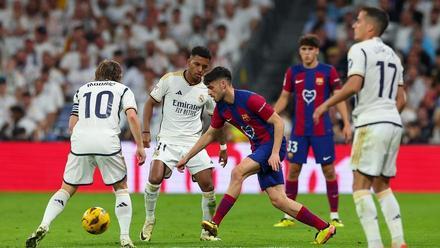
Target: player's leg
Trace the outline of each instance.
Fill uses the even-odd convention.
[[[215,211],[216,205],[216,201],[214,187],[212,179],[212,168],[208,168],[194,174],[194,179],[198,184],[202,192],[201,206],[202,210],[202,221],[211,221]],[[202,227],[200,238],[200,240],[205,241],[216,241],[220,239],[213,236],[206,230]]]
[[[392,248],[406,247],[404,236],[402,222],[399,204],[390,187],[389,182],[389,178],[383,177],[382,176],[374,179],[373,186],[377,198],[380,204],[382,212],[384,216],[389,230],[391,235],[392,241]]]
[[[231,179],[228,188],[217,209],[211,222],[205,221],[202,222],[202,227],[209,231],[213,236],[217,236],[217,232],[218,226],[229,211],[232,208],[240,194],[243,182],[247,177],[256,173],[260,170],[259,163],[248,157],[243,160],[232,170],[231,175]]]
[[[334,226],[323,220],[314,214],[301,204],[295,201],[288,198],[285,193],[281,184],[278,185],[272,186],[265,189],[265,190],[269,197],[273,206],[277,208],[301,222],[312,227],[316,228],[318,232],[315,238],[315,242],[319,244],[323,244],[337,232]],[[274,178],[274,176],[268,175],[265,180],[269,180],[274,181],[273,179],[268,179],[268,177]],[[261,179],[260,182],[261,185]]]
[[[144,201],[145,205],[146,217],[143,228],[140,234],[140,239],[144,241],[150,241],[153,229],[156,221],[155,214],[156,205],[159,194],[160,185],[165,177],[165,175],[169,169],[161,160],[153,160],[151,163],[148,181],[145,186],[144,193]]]
[[[198,184],[202,192],[201,208],[202,208],[203,220],[211,220],[216,208],[216,203],[212,173],[214,166],[206,150],[202,150],[190,160],[188,162],[186,166],[190,172],[194,179]],[[182,147],[182,153],[186,154],[192,147]]]
[[[382,144],[382,140],[385,134],[376,129],[379,124],[367,126],[356,129],[355,135],[352,148],[350,165],[351,164],[353,172],[353,196],[357,214],[359,218],[368,242],[368,247],[383,247],[378,223],[377,210],[370,190],[374,177],[379,175],[383,165],[385,149]]]
[[[26,247],[36,247],[38,244],[44,237],[47,233],[53,220],[62,212],[71,196],[73,196],[80,184],[87,184],[92,183],[93,167],[88,164],[87,157],[76,156],[72,154],[69,154],[64,175],[64,180],[61,187],[50,199],[47,205],[41,222],[36,231],[32,233],[26,241]]]
[[[295,201],[298,193],[298,179],[302,168],[302,164],[306,163],[309,146],[309,139],[304,136],[296,136],[292,134],[291,138],[288,142],[287,149],[287,158],[289,162],[289,168],[286,179],[285,184],[285,190],[287,197]],[[289,214],[284,214],[284,216],[279,222],[274,224],[274,227],[290,227],[294,225],[293,217],[288,215]]]
[[[392,238],[392,248],[406,247],[403,230],[400,208],[399,204],[390,187],[390,179],[396,175],[396,163],[397,155],[401,139],[402,128],[394,126],[390,124],[390,125],[383,127],[389,129],[385,132],[393,134],[390,137],[390,143],[384,166],[382,172],[382,176],[376,177],[373,182],[373,188],[380,205]]]
[[[120,235],[121,247],[134,247],[134,246],[129,235],[130,227],[132,216],[132,204],[128,189],[126,177],[121,181],[113,184],[114,191],[116,199],[115,200],[115,214],[118,220],[120,229]]]
[[[327,196],[330,208],[330,219],[333,225],[340,227],[344,226],[339,216],[338,209],[339,197],[338,184],[334,166],[335,154],[335,146],[332,135],[327,135],[323,136],[315,136],[311,137],[311,143],[312,147],[315,157],[316,162],[322,165],[322,169],[326,182]]]
[[[116,217],[117,217],[120,229],[120,239],[121,247],[134,247],[129,235],[130,226],[132,217],[132,204],[127,185],[127,167],[122,153],[111,156],[95,156],[96,163],[98,166],[105,184],[113,187],[115,195],[115,205],[114,209]]]

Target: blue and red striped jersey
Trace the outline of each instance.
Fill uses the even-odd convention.
[[[273,142],[274,136],[274,126],[266,121],[274,114],[273,108],[269,105],[263,97],[253,92],[235,89],[234,92],[234,104],[229,104],[223,101],[217,102],[211,121],[211,126],[216,129],[223,127],[225,120],[234,126],[247,136],[251,144],[251,150],[253,151],[259,146],[268,142]]]
[[[328,112],[323,115],[317,125],[314,124],[312,116],[315,109],[330,97],[330,96],[333,91],[341,88],[341,82],[338,74],[335,68],[330,65],[320,63],[314,68],[306,68],[301,64],[295,65],[288,68],[285,74],[283,89],[294,94],[294,113],[292,113],[292,133],[298,136],[314,136],[331,135],[333,134],[332,125]]]

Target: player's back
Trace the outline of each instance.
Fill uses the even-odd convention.
[[[373,38],[353,45],[349,52],[349,76],[356,74],[363,75],[364,79],[361,91],[357,95],[356,106],[353,112],[353,116],[355,121],[355,127],[381,122],[389,122],[401,125],[401,119],[396,106],[396,100],[398,85],[403,85],[403,80],[402,76],[403,70],[400,59],[390,47],[383,43],[381,39],[377,38]]]
[[[125,111],[130,108],[137,109],[134,97],[132,91],[127,87],[120,83],[112,81],[97,81],[87,83],[80,88],[75,95],[72,114],[78,114],[78,121],[73,130],[71,138],[72,145],[71,150],[73,154],[98,154],[107,155],[116,153],[120,151],[120,141],[118,136],[120,132],[119,122],[121,111]]]

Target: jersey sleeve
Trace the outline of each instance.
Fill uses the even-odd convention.
[[[358,46],[355,45],[350,48],[347,58],[348,62],[348,69],[347,78],[348,78],[353,75],[359,75],[363,77],[365,77],[366,62],[366,55],[364,51]]]
[[[72,115],[78,116],[79,105],[78,90],[73,97],[73,102],[71,114]]]
[[[269,105],[263,97],[257,94],[254,94],[249,97],[247,104],[248,108],[264,120],[268,120],[272,115],[274,112],[273,108]]]
[[[293,92],[294,88],[292,86],[292,70],[290,67],[286,70],[283,83],[283,89],[289,92]]]
[[[207,113],[210,115],[213,115],[214,109],[216,105],[214,100],[213,99],[213,98],[208,95],[208,99],[205,104]]]
[[[213,115],[211,119],[211,127],[215,128],[216,129],[222,128],[224,125],[225,121],[221,115],[220,114],[217,107],[215,107],[213,113]]]
[[[133,109],[137,111],[137,107],[134,95],[132,91],[127,87],[124,92],[121,100],[122,108],[124,112],[129,109]]]
[[[335,90],[339,90],[341,87],[341,81],[337,71],[336,70],[332,65],[331,67],[329,81],[331,89],[334,91]]]
[[[154,87],[150,94],[151,97],[157,102],[161,102],[163,97],[164,97],[168,90],[168,87],[167,80],[165,80],[165,76],[164,75]]]

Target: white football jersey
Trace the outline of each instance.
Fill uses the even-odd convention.
[[[137,107],[133,93],[128,87],[120,83],[112,81],[94,81],[81,86],[74,96],[72,114],[77,115],[79,119],[73,130],[71,137],[71,152],[76,155],[84,155],[88,154],[101,155],[112,155],[118,153],[121,149],[119,136],[120,132],[119,122],[121,111],[124,115],[126,110],[131,108],[137,111]]]
[[[377,37],[355,44],[351,47],[348,56],[348,77],[355,75],[359,75],[364,78],[362,88],[356,96],[356,105],[353,114],[354,123],[356,127],[377,123],[386,122],[402,125],[400,116],[396,106],[396,100],[398,85],[403,85],[403,68],[400,59],[390,47],[383,43],[380,38]]]
[[[162,103],[162,118],[157,141],[168,142],[179,145],[187,145],[192,146],[198,139],[201,135],[202,131],[202,115],[204,108],[211,116],[215,106],[215,102],[208,94],[208,89],[202,82],[196,85],[190,85],[184,77],[184,71],[166,73],[155,86],[150,95],[155,100]]]

